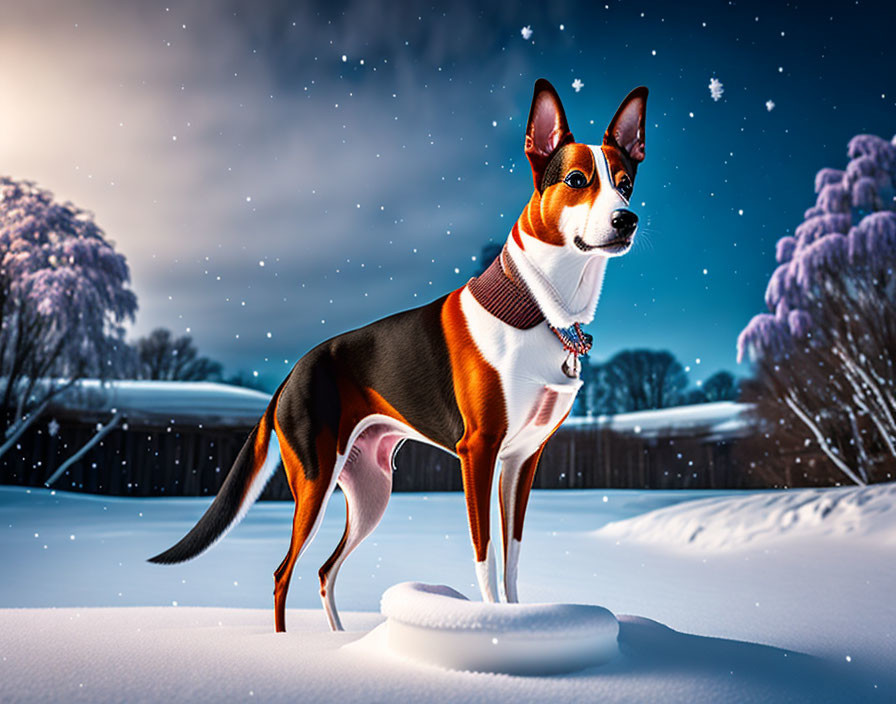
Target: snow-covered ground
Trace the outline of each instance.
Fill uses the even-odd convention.
[[[207,554],[188,564],[164,568],[143,561],[182,536],[208,505],[204,499],[117,499],[0,487],[0,701],[321,700],[364,701],[894,701],[896,695],[896,624],[893,486],[865,489],[745,493],[719,492],[558,491],[533,493],[520,562],[520,590],[523,601],[598,604],[618,616],[620,654],[608,664],[566,676],[525,677],[449,671],[404,660],[361,638],[381,622],[379,599],[387,588],[404,580],[448,585],[473,598],[477,592],[461,494],[396,494],[379,529],[347,561],[335,590],[349,633],[330,634],[318,600],[316,571],[341,537],[344,503],[335,497],[317,539],[299,562],[291,591],[286,635],[274,634],[271,607],[272,572],[287,549],[292,505],[258,503],[239,527]]]

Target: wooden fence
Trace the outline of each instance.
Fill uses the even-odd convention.
[[[616,488],[657,489],[696,489],[700,488],[735,489],[768,487],[768,478],[757,473],[733,451],[739,439],[721,439],[705,437],[642,437],[589,426],[562,427],[550,440],[544,452],[535,478],[534,487],[544,489]],[[399,451],[393,483],[395,491],[457,491],[462,489],[458,461],[452,456],[426,445],[408,442]]]
[[[735,452],[740,439],[696,434],[676,437],[672,428],[646,437],[588,424],[563,426],[548,443],[535,479],[536,489],[588,488],[689,489],[703,488],[732,489],[765,487],[774,485]],[[59,489],[125,496],[199,496],[216,494],[251,428],[212,428],[193,425],[124,424],[110,433],[67,470],[54,486]],[[39,486],[96,432],[96,423],[63,418],[55,435],[42,419],[0,461],[0,483]],[[405,442],[395,460],[394,491],[458,491],[462,489],[458,461],[454,456],[418,442]],[[263,494],[264,499],[291,499],[283,471],[279,469]]]

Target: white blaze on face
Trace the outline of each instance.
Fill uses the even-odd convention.
[[[616,209],[627,208],[628,203],[614,186],[608,163],[600,146],[588,145],[594,156],[597,175],[600,181],[599,195],[590,206],[586,204],[565,207],[560,215],[558,226],[564,236],[566,247],[579,251],[574,241],[577,236],[587,245],[592,247],[613,240],[617,235],[611,223],[612,214]],[[603,256],[612,256],[607,252]]]
[[[589,204],[584,203],[574,206],[568,206],[564,207],[559,217],[558,226],[559,231],[563,234],[566,245],[573,244],[575,237],[579,237],[585,240],[585,232],[590,212],[592,208]]]

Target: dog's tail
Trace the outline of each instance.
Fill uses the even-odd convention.
[[[261,493],[278,466],[280,461],[279,443],[274,428],[274,415],[278,399],[285,381],[275,393],[264,414],[247,439],[213,502],[193,528],[175,546],[147,560],[152,563],[173,564],[190,560],[210,548],[241,520]]]

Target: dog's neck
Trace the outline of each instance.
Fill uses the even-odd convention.
[[[603,281],[607,258],[599,255],[585,255],[560,246],[547,244],[519,230],[519,238],[512,235],[508,238],[506,250],[524,282],[531,292],[548,322],[555,328],[567,328],[576,323],[587,324],[593,321]],[[522,248],[518,240],[524,244]]]

